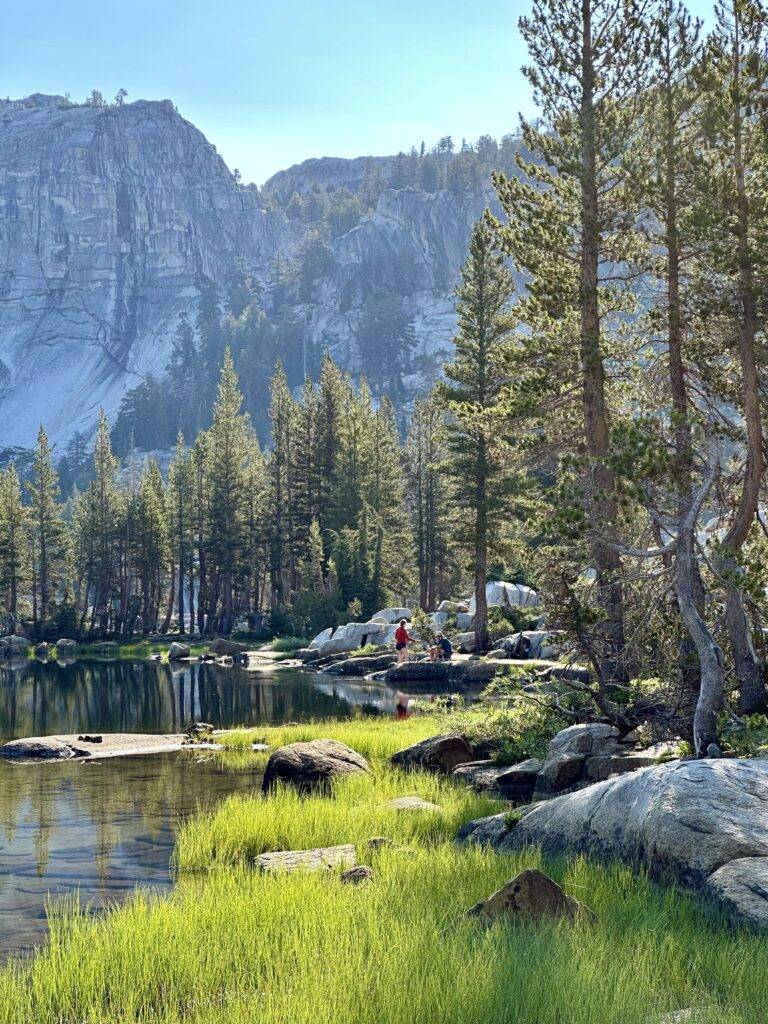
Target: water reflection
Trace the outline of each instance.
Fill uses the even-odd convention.
[[[225,771],[212,762],[197,763],[187,754],[167,754],[80,763],[64,763],[23,766],[0,762],[0,952],[20,951],[44,940],[46,933],[45,904],[48,893],[54,898],[79,892],[81,900],[97,907],[128,895],[138,883],[165,890],[171,883],[169,867],[175,821],[234,792],[251,789],[260,782],[260,767]]]
[[[355,707],[369,714],[394,708],[394,691],[380,685],[339,683],[309,672],[288,669],[267,673],[255,673],[241,669],[194,663],[175,666],[145,661],[80,661],[70,664],[23,661],[11,668],[0,667],[0,740],[35,735],[67,734],[81,732],[179,732],[198,719],[222,728],[245,724],[256,725],[306,720],[312,718],[349,716]]]

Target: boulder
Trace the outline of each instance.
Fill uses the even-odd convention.
[[[768,923],[768,759],[710,759],[662,764],[619,776],[532,806],[514,826],[502,814],[479,820],[461,828],[461,840],[491,845],[500,850],[517,850],[532,846],[540,847],[546,856],[584,853],[608,861],[616,859],[646,867],[654,874],[713,897],[726,911],[764,929]]]
[[[545,760],[537,779],[536,796],[542,798],[561,791],[578,782],[585,776],[587,762],[590,758],[620,754],[627,749],[619,743],[619,731],[610,725],[599,723],[588,723],[568,727],[557,734],[550,743]]]
[[[65,760],[74,757],[76,753],[70,745],[52,737],[37,737],[28,739],[19,739],[8,742],[0,746],[0,758],[17,761]]]
[[[350,844],[294,851],[280,851],[263,854],[255,858],[254,865],[262,873],[275,872],[293,873],[297,871],[313,871],[354,868],[356,864],[356,847]]]
[[[457,602],[456,607],[456,614],[469,614],[469,600]]]
[[[590,781],[603,781],[614,775],[621,774],[652,766],[657,763],[657,757],[649,755],[639,754],[615,755],[600,755],[588,758],[585,765],[585,776]]]
[[[398,624],[401,619],[405,619],[409,622],[412,617],[412,613],[410,609],[401,607],[399,608],[394,607],[392,608],[387,608],[377,611],[372,619],[391,624]]]
[[[415,795],[395,798],[389,801],[386,806],[397,811],[414,812],[429,812],[440,811],[441,807],[437,804],[426,801]]]
[[[63,638],[58,640],[55,645],[59,655],[66,654],[72,654],[75,652],[77,645],[75,640]]]
[[[473,750],[464,737],[458,734],[444,734],[425,739],[396,753],[390,760],[393,765],[405,768],[420,768],[447,773],[452,772],[458,765],[472,761],[474,757]]]
[[[314,741],[293,743],[277,749],[268,760],[262,785],[263,792],[268,792],[280,782],[292,785],[301,790],[328,789],[332,779],[359,773],[372,773],[369,764],[361,755],[343,743],[328,739],[319,739]]]
[[[424,660],[420,661],[409,661],[388,670],[384,678],[386,682],[400,686],[409,683],[427,683],[431,684],[446,683],[449,677],[449,664],[443,661],[433,662]]]
[[[230,656],[247,652],[249,649],[248,645],[227,639],[223,638],[215,638],[209,645],[209,651],[216,655],[225,655]]]
[[[504,798],[516,803],[527,803],[532,799],[535,789],[537,780],[543,766],[542,762],[537,759],[529,759],[504,770],[498,775],[496,788],[500,791]]]
[[[526,869],[485,900],[480,901],[468,911],[468,915],[494,918],[501,915],[525,922],[535,922],[543,919],[576,918],[580,912],[586,909],[580,902],[565,893],[561,886],[548,876],[537,869]]]
[[[457,605],[454,602],[447,600],[442,600],[438,606],[437,613],[454,614],[458,611]]]
[[[538,608],[541,604],[539,596],[533,589],[524,585],[498,581],[491,581],[486,584],[486,600],[489,607],[519,607]],[[469,614],[474,615],[476,608],[474,593],[469,602]]]
[[[447,613],[438,611],[431,613],[430,620],[435,629],[441,629],[449,617]]]
[[[457,628],[462,631],[467,631],[472,627],[473,616],[466,612],[458,612],[456,616],[457,622]]]
[[[476,643],[476,637],[474,632],[464,632],[457,638],[455,646],[460,653],[472,653],[475,651]]]
[[[491,759],[468,762],[460,765],[453,770],[452,775],[478,791],[496,790],[499,776],[508,771],[507,767],[499,765]]]
[[[325,643],[330,640],[334,631],[333,628],[327,628],[317,635],[311,642],[309,646],[310,650],[319,648]]]
[[[368,883],[374,881],[374,872],[369,866],[363,865],[358,865],[342,872],[340,881],[344,884],[349,884],[356,885]]]
[[[4,636],[0,642],[1,644],[15,652],[25,652],[29,646],[29,642],[28,639],[18,634]]]
[[[369,656],[361,656],[334,662],[324,670],[327,674],[357,677],[361,677],[369,675],[374,672],[385,671],[394,666],[396,659],[395,651]]]
[[[494,649],[502,651],[506,657],[518,660],[532,659],[539,660],[555,660],[559,657],[562,645],[557,633],[553,633],[540,630],[517,632],[494,643]]]
[[[36,646],[34,650],[34,653],[37,658],[47,658],[49,654],[49,646],[45,641]]]
[[[185,644],[177,642],[173,642],[170,647],[168,657],[170,662],[171,661],[181,660],[190,657],[190,647]]]

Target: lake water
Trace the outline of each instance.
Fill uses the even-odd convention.
[[[225,770],[210,760],[199,761],[188,752],[102,760],[20,765],[0,761],[0,953],[22,951],[46,939],[45,903],[49,894],[54,898],[75,893],[96,908],[124,897],[140,884],[166,890],[172,883],[169,868],[176,822],[202,805],[210,805],[235,792],[251,789],[260,783],[258,767]],[[0,669],[0,740],[36,735],[87,732],[175,732],[200,719],[222,727],[394,712],[396,692],[385,686],[356,680],[348,681],[299,670],[256,672],[196,663],[177,667],[150,662],[80,661],[70,665],[26,661]]]

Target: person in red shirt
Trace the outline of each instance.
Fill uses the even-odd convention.
[[[406,628],[407,624],[406,619],[401,619],[398,627],[395,633],[395,643],[397,654],[397,666],[408,661],[408,651],[407,644],[416,642],[416,638],[411,637],[408,633]]]

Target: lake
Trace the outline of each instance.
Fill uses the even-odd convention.
[[[165,891],[173,884],[169,868],[176,822],[199,808],[260,784],[260,767],[225,769],[213,761],[186,752],[102,760],[19,765],[0,761],[0,953],[23,951],[46,939],[46,898],[77,894],[96,908],[125,897],[139,884]],[[0,741],[26,736],[86,732],[175,732],[201,719],[219,728],[395,712],[396,691],[381,684],[342,680],[301,670],[255,671],[197,663],[169,666],[155,662],[86,660],[67,665],[26,661],[0,668]]]

